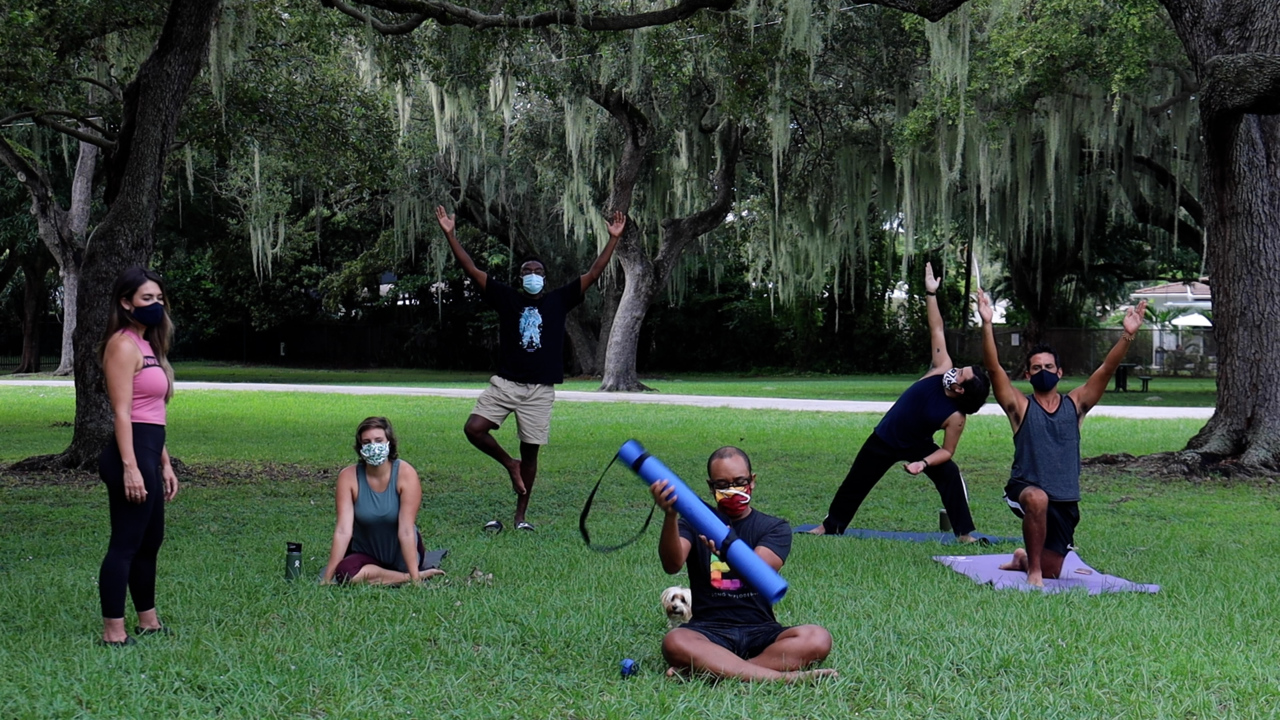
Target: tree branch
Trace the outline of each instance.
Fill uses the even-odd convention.
[[[1184,184],[1180,184],[1174,174],[1161,164],[1146,156],[1133,155],[1132,159],[1137,169],[1151,177],[1163,187],[1171,191],[1175,188],[1179,190],[1179,203],[1192,217],[1199,226],[1203,227],[1205,223],[1204,210],[1198,198],[1191,194]]]
[[[615,174],[605,214],[616,212],[629,213],[635,186],[647,156],[653,133],[652,125],[641,109],[627,99],[623,92],[614,88],[596,90],[589,93],[589,97],[612,116],[622,128],[625,140],[622,156]]]
[[[589,31],[622,31],[669,24],[686,19],[705,9],[725,13],[734,6],[736,0],[679,0],[676,5],[660,10],[628,15],[599,15],[568,10],[555,10],[526,15],[487,14],[441,0],[366,0],[360,4],[374,8],[411,17],[402,23],[391,25],[382,22],[341,0],[320,0],[323,5],[334,8],[383,32],[378,26],[397,30],[416,21],[412,29],[429,19],[443,25],[460,25],[480,30],[491,28],[512,28],[527,29],[551,26],[573,26]],[[963,4],[964,0],[933,0],[942,3]]]
[[[321,0],[323,5],[337,10],[361,22],[369,25],[376,31],[384,35],[398,35],[410,33],[431,18],[425,13],[415,13],[406,21],[395,24],[387,24],[374,17],[371,13],[367,14],[350,5],[342,0]],[[437,22],[444,22],[437,18]]]
[[[716,196],[708,207],[687,217],[664,220],[662,224],[663,243],[654,262],[658,282],[665,281],[679,259],[686,245],[693,240],[713,230],[723,224],[735,198],[736,166],[742,149],[744,130],[741,126],[731,121],[726,121],[720,132],[720,162],[713,177]]]
[[[85,142],[92,142],[106,148],[115,138],[115,134],[87,117],[66,111],[55,110],[51,111],[42,111],[36,114],[34,122],[69,135]],[[101,136],[92,141],[68,131],[68,127],[46,119],[50,116],[65,117],[74,119],[80,124],[93,130]]]
[[[1196,95],[1196,91],[1189,90],[1185,90],[1174,95],[1162,102],[1154,106],[1147,108],[1147,112],[1153,116],[1157,116],[1164,113],[1171,108],[1181,103],[1189,100]]]
[[[118,101],[123,101],[123,97],[119,88],[115,87],[91,77],[83,76],[73,78],[76,80],[94,85],[105,90],[114,98]]]
[[[1220,55],[1211,58],[1204,63],[1202,100],[1205,108],[1213,113],[1268,115],[1280,114],[1280,55],[1259,53],[1247,53],[1235,55]]]
[[[47,196],[52,192],[50,184],[41,171],[31,164],[16,151],[2,135],[0,135],[0,162],[11,169],[22,184],[26,186],[32,197]]]

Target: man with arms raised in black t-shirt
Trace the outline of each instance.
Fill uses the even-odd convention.
[[[674,490],[664,479],[650,485],[653,495],[666,514],[659,542],[659,555],[667,574],[674,574],[687,564],[692,598],[692,619],[664,636],[662,651],[673,670],[693,670],[721,677],[792,682],[809,677],[836,676],[835,669],[801,670],[826,658],[831,648],[831,634],[820,625],[782,626],[776,621],[771,605],[718,556],[710,540],[699,534],[685,519],[677,519]],[[736,447],[722,447],[708,459],[708,484],[715,496],[719,515],[727,519],[734,532],[775,570],[780,570],[790,550],[792,530],[786,521],[752,509],[749,505],[756,481],[746,454]]]
[[[1005,412],[1013,429],[1015,451],[1010,478],[1005,488],[1005,499],[1012,511],[1022,519],[1025,548],[1017,548],[1011,561],[1000,568],[1026,572],[1029,585],[1043,586],[1043,578],[1058,579],[1064,559],[1074,544],[1074,531],[1079,521],[1080,429],[1087,412],[1101,400],[1110,379],[1125,356],[1143,322],[1147,301],[1126,310],[1122,336],[1086,382],[1065,394],[1055,389],[1063,373],[1057,354],[1047,344],[1031,347],[1026,375],[1035,392],[1026,396],[1013,387],[999,362],[992,326],[993,310],[989,298],[978,288],[978,310],[983,323],[983,353],[997,402]]]
[[[546,271],[542,262],[533,258],[521,264],[519,289],[512,288],[479,269],[455,237],[455,219],[442,207],[437,207],[436,216],[452,251],[466,274],[478,285],[485,300],[497,310],[500,323],[501,366],[477,402],[463,430],[471,443],[505,467],[517,498],[514,520],[518,529],[534,530],[525,518],[531,492],[536,478],[539,447],[548,443],[554,385],[563,382],[563,348],[567,313],[582,302],[585,292],[594,284],[607,266],[626,223],[625,214],[616,211],[608,226],[609,240],[587,273],[548,293],[544,288]],[[513,412],[516,416],[520,446],[520,460],[509,455],[491,434]],[[486,524],[486,529],[501,530],[503,525],[497,519]]]

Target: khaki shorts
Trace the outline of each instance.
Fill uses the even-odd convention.
[[[473,409],[472,414],[480,416],[500,426],[511,413],[515,413],[517,422],[517,432],[520,442],[538,445],[548,445],[551,413],[555,392],[553,385],[516,383],[496,375],[490,378],[490,386],[483,391]]]

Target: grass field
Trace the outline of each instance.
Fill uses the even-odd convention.
[[[1077,540],[1084,559],[1102,571],[1164,586],[1159,595],[1045,596],[981,588],[929,560],[941,546],[798,536],[784,573],[793,589],[776,608],[782,623],[820,623],[832,631],[838,680],[812,686],[778,687],[665,679],[658,645],[667,625],[657,603],[662,588],[684,580],[661,572],[653,529],[639,544],[607,556],[584,550],[575,525],[586,493],[620,442],[634,436],[696,487],[710,449],[731,442],[750,451],[760,477],[755,504],[795,523],[816,522],[877,416],[559,403],[530,513],[538,533],[483,536],[480,523],[509,513],[512,496],[499,468],[466,444],[460,429],[471,403],[457,399],[212,392],[182,392],[171,406],[169,448],[189,467],[182,492],[168,510],[168,539],[161,555],[160,613],[177,634],[118,651],[98,648],[96,572],[108,538],[104,490],[91,478],[68,476],[55,485],[0,470],[0,667],[0,716],[15,717],[812,718],[1102,717],[1167,718],[1271,717],[1280,705],[1280,616],[1273,610],[1280,583],[1265,565],[1280,540],[1280,493],[1272,483],[1202,484],[1089,473]],[[428,546],[450,548],[444,579],[414,589],[336,588],[282,580],[284,542],[303,541],[307,578],[321,571],[332,530],[332,479],[350,459],[353,426],[370,413],[395,421],[403,455],[426,478],[420,523]],[[0,464],[66,446],[74,404],[70,389],[0,387]],[[1001,418],[972,418],[959,450],[980,531],[1017,535],[1017,522],[999,500],[1013,445]],[[855,524],[883,529],[928,530],[936,526],[938,498],[930,483],[893,470],[872,493]],[[1093,417],[1085,425],[1084,454],[1176,450],[1199,427],[1198,421],[1137,421]],[[638,480],[615,466],[593,514],[593,539],[606,544],[633,533],[648,509]],[[639,660],[639,676],[620,680],[617,663],[627,657]],[[466,583],[473,567],[495,575],[492,585]]]

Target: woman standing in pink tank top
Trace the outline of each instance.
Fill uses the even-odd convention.
[[[124,627],[125,593],[131,593],[138,619],[135,635],[168,633],[155,612],[156,557],[164,538],[164,507],[178,492],[178,485],[165,444],[166,405],[173,392],[173,373],[166,357],[174,330],[166,309],[161,277],[152,271],[134,266],[118,276],[112,291],[112,310],[99,352],[112,411],[114,435],[99,458],[99,473],[108,491],[111,528],[109,547],[100,569],[99,588],[104,628],[101,642],[111,647],[135,644]]]

